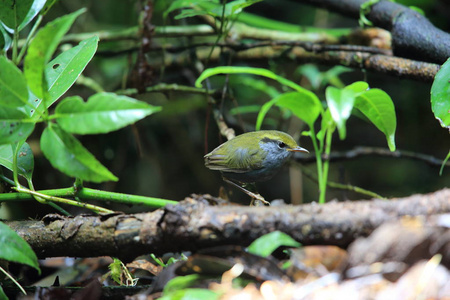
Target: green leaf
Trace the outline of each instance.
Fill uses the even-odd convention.
[[[252,242],[250,246],[247,248],[248,252],[257,255],[264,257],[267,257],[272,254],[275,250],[281,246],[294,247],[299,247],[302,245],[296,241],[288,235],[282,232],[278,231],[274,231],[272,232],[260,237]]]
[[[313,127],[315,122],[323,110],[322,104],[318,98],[314,94],[310,93],[294,92],[290,92],[279,96],[276,105],[282,107],[289,109],[293,114],[303,121],[308,124],[310,128]]]
[[[25,122],[28,120],[26,115],[18,109],[0,106],[0,144],[11,144],[18,141],[24,140],[30,135],[34,128],[35,124],[31,122]]]
[[[220,293],[212,290],[207,289],[195,288],[191,288],[189,289],[185,289],[176,291],[167,295],[165,294],[160,298],[157,299],[164,300],[213,300],[220,299],[221,295]]]
[[[326,99],[331,115],[333,119],[336,123],[338,128],[339,135],[341,140],[345,139],[346,135],[346,122],[350,115],[353,108],[354,103],[355,99],[355,92],[350,89],[340,89],[330,86],[326,90]]]
[[[113,262],[107,267],[110,269],[111,278],[118,284],[122,283],[120,278],[122,273],[122,267],[121,262],[119,259],[115,258],[113,258]]]
[[[371,89],[357,96],[355,103],[355,107],[363,113],[379,130],[385,134],[389,148],[392,152],[396,150],[395,142],[396,120],[395,108],[392,100],[386,92],[375,88],[376,89]]]
[[[0,300],[8,300],[8,298],[6,294],[4,292],[1,286],[0,287]]]
[[[27,143],[23,143],[18,153],[18,174],[22,176],[28,180],[31,180],[34,168],[34,157],[32,151],[30,147]],[[4,145],[0,145],[0,164],[13,172],[13,148],[16,145],[6,144]]]
[[[81,9],[75,12],[56,19],[50,22],[40,29],[30,44],[24,62],[24,73],[30,89],[38,98],[43,99],[48,87],[45,80],[44,71],[46,65],[50,60],[58,45],[61,39],[70,28],[73,23],[78,16],[86,10]]]
[[[97,49],[99,39],[96,35],[79,43],[79,45],[68,50],[62,53],[49,63],[47,65],[45,69],[45,74],[48,85],[49,98],[47,102],[47,107],[51,106],[58,99],[72,86],[83,71],[94,55]]]
[[[175,10],[194,6],[194,2],[192,0],[176,0],[174,1],[173,1],[167,10],[165,10],[164,14],[164,18],[167,18],[168,14],[173,11]],[[197,5],[203,2],[210,2],[210,0],[197,0],[199,1],[195,1],[195,5],[196,3]]]
[[[6,225],[0,221],[0,259],[8,261],[15,262],[27,265],[34,268],[40,272],[39,266],[37,258],[35,254],[27,242],[22,238],[14,231]]]
[[[350,90],[356,93],[356,94],[364,92],[368,90],[369,88],[369,86],[367,82],[361,81],[357,81],[345,87],[345,89]]]
[[[1,50],[6,51],[10,48],[12,40],[8,33],[6,31],[4,27],[0,24],[0,52],[1,54],[2,52]]]
[[[440,122],[441,126],[450,130],[450,80],[449,82],[450,74],[450,57],[441,67],[437,73],[434,79],[431,89],[431,104],[432,110],[436,119]]]
[[[219,66],[221,67],[210,68],[205,70],[199,77],[196,81],[195,84],[196,87],[201,88],[202,86],[202,81],[212,76],[220,74],[250,74],[262,76],[278,81],[279,83],[291,88],[299,92],[308,93],[312,94],[311,97],[315,97],[315,94],[308,90],[289,80],[277,75],[269,70],[261,68],[244,67],[226,66]]]
[[[89,151],[84,148],[78,140],[55,124],[53,124],[45,129],[41,137],[41,148],[45,156],[50,161],[51,165],[69,176],[79,178],[86,181],[96,182],[97,183],[111,180],[116,181],[119,179],[115,176],[100,163],[95,158]]]
[[[202,277],[198,274],[189,274],[191,275],[179,276],[172,279],[164,286],[164,290],[163,293],[165,294],[188,288],[195,285],[197,283],[198,283],[201,278]]]
[[[94,134],[110,132],[119,129],[135,122],[153,113],[161,110],[161,107],[156,107],[126,96],[121,96],[111,93],[99,93],[90,97],[86,103],[82,98],[77,96],[69,97],[60,102],[55,109],[55,116],[58,123],[65,131],[80,134]]]
[[[9,60],[5,56],[0,56],[0,105],[11,107],[17,107],[27,103],[28,97],[28,93],[27,84],[25,79],[21,71]]]
[[[194,9],[185,9],[179,14],[174,17],[175,20],[197,16],[210,15],[212,14],[208,12],[209,11]]]
[[[313,127],[316,120],[320,114],[323,110],[322,106],[319,99],[312,93],[294,92],[290,92],[282,94],[277,97],[266,103],[262,106],[257,118],[256,129],[258,131],[261,127],[263,119],[267,113],[273,105],[289,109],[296,116],[307,123],[309,127]]]
[[[0,19],[3,23],[12,33],[17,27],[18,31],[23,29],[37,14],[41,10],[44,5],[46,1],[44,0],[2,0],[0,3]]]

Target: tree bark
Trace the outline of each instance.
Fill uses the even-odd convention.
[[[266,207],[255,207],[231,205],[211,206],[207,200],[212,196],[195,196],[199,199],[188,198],[176,205],[170,205],[154,212],[129,215],[117,214],[102,216],[78,216],[70,218],[57,215],[49,215],[40,221],[15,221],[6,223],[27,241],[40,258],[58,256],[88,257],[93,256],[112,256],[127,260],[143,254],[153,253],[157,255],[169,252],[192,251],[207,247],[231,244],[247,246],[255,239],[274,230],[285,232],[304,245],[325,244],[346,247],[358,237],[369,235],[373,230],[385,222],[395,220],[403,216],[433,215],[450,212],[450,189],[445,189],[434,193],[389,200],[374,199],[370,201],[348,202],[331,202],[321,205],[315,203],[298,206],[286,205]]]
[[[392,35],[392,43],[394,55],[407,58],[441,64],[445,62],[450,56],[450,34],[447,33],[437,28],[424,16],[417,12],[402,5],[389,1],[381,1],[371,6],[370,11],[366,17],[375,25],[390,31]],[[298,0],[298,2],[305,3],[326,9],[333,12],[337,12],[353,18],[358,19],[361,5],[368,0]]]

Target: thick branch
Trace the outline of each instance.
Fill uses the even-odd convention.
[[[402,58],[364,52],[344,51],[332,51],[321,53],[316,53],[307,51],[302,47],[281,47],[277,46],[273,47],[267,46],[236,52],[235,58],[248,61],[255,60],[264,60],[286,56],[293,57],[300,62],[311,62],[332,65],[341,65],[353,68],[369,70],[386,74],[401,78],[404,78],[427,82],[432,82],[440,66],[436,64],[421,62]],[[189,61],[188,55],[166,55],[165,66],[184,65]],[[197,50],[197,58],[204,61],[210,54],[210,47]],[[210,57],[210,61],[219,61],[221,53],[217,47],[212,53]],[[162,63],[159,59],[150,59],[152,65],[156,67]]]
[[[450,34],[447,33],[437,28],[425,17],[417,12],[402,5],[389,1],[381,1],[372,6],[370,12],[366,17],[376,25],[390,31],[392,35],[392,44],[395,55],[422,61],[426,61],[441,64],[445,62],[450,55]],[[298,0],[298,2],[306,3],[358,19],[361,5],[368,0],[346,0],[342,1],[330,0]]]
[[[169,205],[155,212],[130,215],[84,216],[69,218],[54,215],[46,217],[41,221],[14,221],[7,224],[27,240],[39,257],[64,256],[74,256],[79,257],[109,255],[129,260],[139,255],[149,253],[159,254],[187,250],[193,251],[206,247],[229,244],[247,245],[260,236],[278,229],[287,233],[303,244],[328,244],[346,247],[357,237],[366,236],[383,223],[408,215],[429,215],[450,212],[450,189],[445,189],[432,194],[416,195],[402,199],[353,202],[331,202],[324,205],[312,204],[297,206],[288,205],[267,207],[252,207],[231,205],[225,206],[211,206],[203,196],[200,200],[188,199],[176,205]]]

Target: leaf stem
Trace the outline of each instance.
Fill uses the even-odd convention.
[[[36,191],[36,193],[50,197],[76,197],[87,200],[95,200],[111,202],[133,205],[145,205],[154,208],[158,208],[163,207],[168,204],[177,204],[178,201],[135,195],[126,194],[97,190],[83,187],[83,188],[76,190],[73,186],[68,188],[45,190]],[[34,199],[31,193],[6,193],[4,194],[0,194],[0,202],[13,201],[25,201]]]
[[[39,197],[48,201],[52,201],[56,202],[63,203],[74,206],[89,209],[97,213],[103,213],[105,214],[114,213],[114,211],[107,209],[94,205],[77,201],[61,198],[59,197],[46,195],[39,192],[34,191],[18,186],[20,187],[16,187],[12,188],[14,189],[20,193],[26,193],[35,196]]]
[[[19,55],[18,55],[16,64],[20,63],[24,55],[28,45],[30,41],[34,35],[37,29],[42,21],[43,17],[40,13],[29,34],[28,35],[26,40],[20,51]]]

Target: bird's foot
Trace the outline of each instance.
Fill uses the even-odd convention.
[[[250,192],[249,194],[252,198],[252,200],[250,204],[250,206],[261,206],[266,205],[270,206],[270,202],[267,201],[259,194],[254,193]]]

